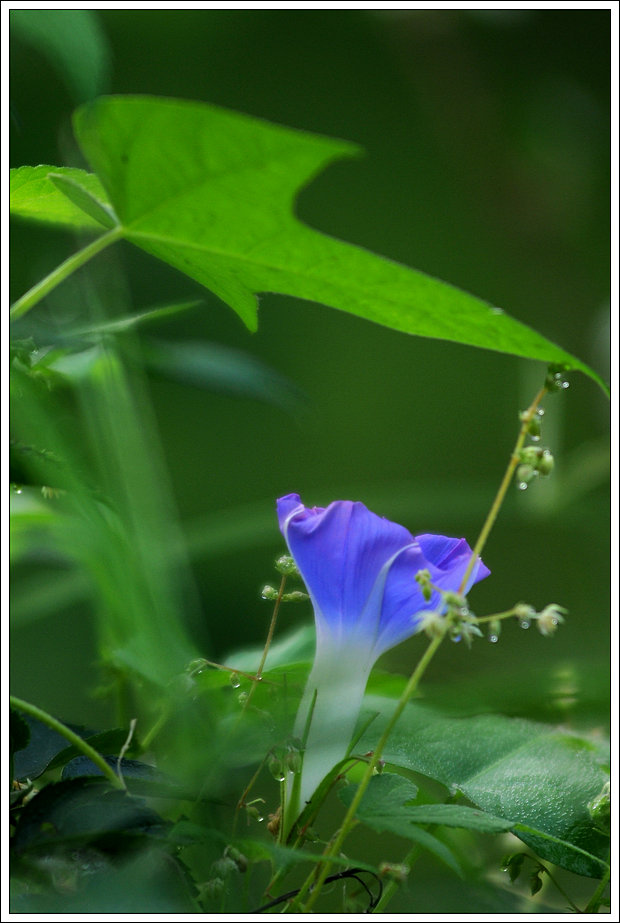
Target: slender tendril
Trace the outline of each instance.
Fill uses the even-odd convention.
[[[257,686],[262,679],[262,674],[274,634],[276,624],[280,606],[286,583],[286,576],[282,576],[270,623],[266,640],[261,659],[249,692],[243,706],[243,712],[247,709]]]

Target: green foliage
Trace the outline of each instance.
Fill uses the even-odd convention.
[[[126,239],[197,280],[235,310],[250,329],[257,328],[257,293],[274,292],[319,302],[406,333],[454,341],[578,369],[603,384],[598,376],[586,365],[525,326],[479,300],[435,279],[314,231],[294,218],[291,202],[298,191],[332,160],[357,153],[355,146],[276,126],[204,104],[145,97],[103,98],[78,110],[75,117],[76,138],[110,199],[103,201],[93,179],[52,169],[48,180],[85,214],[83,227],[91,229],[95,222],[117,230]],[[66,224],[80,221],[77,211],[60,206],[56,196],[41,192],[42,173],[21,174],[12,205],[15,215]]]
[[[588,802],[599,793],[609,774],[607,746],[533,722],[488,715],[466,718],[450,718],[426,706],[415,704],[407,707],[390,738],[384,754],[386,763],[420,773],[442,784],[452,793],[464,796],[485,813],[510,822],[511,830],[543,858],[583,875],[601,878],[607,866],[608,840],[599,833],[588,812]],[[381,728],[382,718],[377,718],[358,745],[358,750],[371,749]],[[390,701],[373,696],[367,699],[368,707],[382,715],[390,714]]]
[[[75,727],[74,745],[43,723],[11,713],[11,817],[17,912],[242,912],[304,866],[318,872],[325,840],[332,835],[324,800],[367,761],[404,685],[398,676],[374,674],[366,701],[371,719],[364,719],[352,754],[329,771],[285,843],[278,831],[278,787],[267,771],[270,760],[288,752],[293,717],[315,643],[309,625],[273,642],[264,665],[261,650],[242,649],[223,668],[201,657],[189,627],[192,592],[184,557],[187,544],[215,556],[251,540],[271,541],[273,526],[261,509],[217,513],[186,539],[177,527],[143,377],[145,373],[300,410],[300,393],[286,378],[246,354],[203,341],[144,338],[143,327],[199,306],[186,300],[111,318],[96,292],[89,295],[91,314],[54,331],[33,324],[11,344],[12,397],[14,402],[12,561],[26,570],[41,559],[58,567],[53,579],[30,589],[17,615],[31,622],[78,599],[97,618],[97,649],[119,712],[118,726],[99,732]],[[399,331],[556,363],[602,381],[588,366],[505,313],[436,279],[320,233],[295,218],[295,197],[319,172],[335,160],[358,154],[357,146],[277,126],[208,105],[154,97],[109,97],[78,109],[74,122],[77,142],[94,171],[48,166],[20,167],[10,173],[13,216],[90,236],[106,232],[19,300],[19,318],[96,252],[122,238],[201,283],[233,309],[251,331],[257,327],[257,295],[268,291],[321,303]],[[544,859],[579,875],[604,879],[607,873],[608,759],[604,744],[541,724],[494,715],[458,718],[420,704],[406,707],[382,755],[390,770],[373,777],[356,813],[363,826],[410,842],[462,876],[468,861],[458,836],[512,832]],[[73,77],[75,98],[88,99],[103,82],[102,49],[82,17],[83,46]],[[23,36],[54,54],[61,18],[13,19]],[[123,724],[135,713],[157,767],[141,760],[146,743],[129,739]],[[382,864],[360,860],[354,866],[380,879]],[[338,794],[350,806],[357,787],[348,781]],[[353,859],[337,854],[333,863],[348,875]],[[530,881],[533,895],[543,886],[539,863]],[[517,879],[522,859],[508,861],[510,879]],[[269,818],[269,836],[257,824],[262,813]],[[85,757],[80,741],[96,751]]]

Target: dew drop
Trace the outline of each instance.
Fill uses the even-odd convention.
[[[233,688],[239,688],[241,684],[239,677],[237,673],[231,673],[230,678],[230,683]]]
[[[522,619],[520,622],[520,627],[523,629],[529,629],[532,622],[528,619]]]
[[[527,490],[528,486],[527,482],[523,481],[518,484],[518,489],[522,491],[523,491]]]
[[[530,437],[531,442],[536,443],[540,441],[540,435],[531,434]]]
[[[498,635],[494,634],[490,634],[488,637],[488,641],[491,643],[497,643],[499,639],[498,640]]]

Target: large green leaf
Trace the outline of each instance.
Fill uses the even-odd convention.
[[[489,815],[511,821],[511,830],[542,858],[582,875],[600,877],[605,871],[609,840],[597,830],[589,814],[588,805],[600,792],[608,778],[606,747],[566,732],[533,722],[493,715],[465,718],[445,717],[431,708],[416,703],[407,707],[395,727],[383,755],[387,763],[418,772],[444,784],[452,794],[461,793]],[[365,700],[369,709],[380,713],[358,744],[357,751],[364,752],[375,746],[385,718],[394,709],[394,701],[369,695]]]
[[[531,329],[484,302],[434,278],[310,229],[294,216],[294,197],[319,171],[338,158],[355,155],[359,149],[352,144],[289,129],[205,104],[158,97],[103,97],[78,109],[74,122],[78,143],[106,190],[125,238],[197,280],[235,310],[251,330],[257,326],[257,293],[274,292],[318,302],[409,334],[449,340],[579,369],[604,386],[600,378],[589,367]]]

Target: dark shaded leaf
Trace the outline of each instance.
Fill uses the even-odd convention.
[[[47,850],[66,845],[106,842],[107,847],[114,851],[123,848],[118,836],[128,833],[161,836],[168,827],[161,817],[145,804],[143,800],[111,787],[107,781],[90,778],[80,778],[53,783],[43,788],[23,809],[13,839],[13,847],[18,854],[33,850]]]

